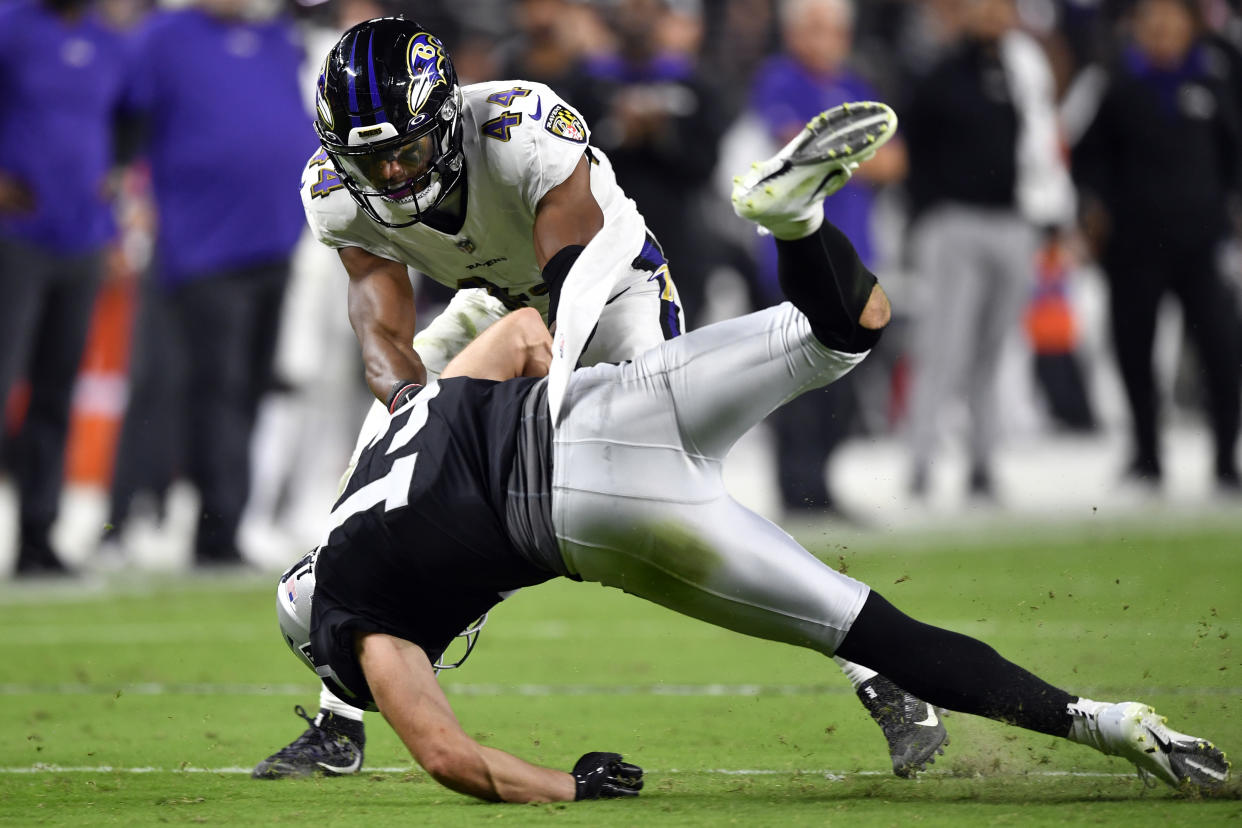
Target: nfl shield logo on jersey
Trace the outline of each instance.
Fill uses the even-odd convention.
[[[558,104],[552,108],[545,123],[545,128],[553,134],[561,138],[577,143],[587,143],[587,131],[584,123],[578,115],[563,105]]]

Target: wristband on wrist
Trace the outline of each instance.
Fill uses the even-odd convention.
[[[406,380],[399,380],[393,385],[387,400],[387,407],[389,414],[393,413],[411,399],[423,388],[422,384]]]
[[[583,775],[576,773],[571,773],[575,783],[575,794],[574,801],[582,801],[589,798],[588,780]]]
[[[545,265],[541,273],[544,283],[548,285],[549,291],[549,308],[547,317],[549,325],[555,324],[556,315],[563,284],[568,275],[571,268],[586,247],[579,245],[568,245],[559,250]]]

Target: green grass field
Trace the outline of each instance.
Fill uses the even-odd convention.
[[[648,785],[640,799],[550,806],[491,806],[445,791],[422,774],[378,716],[370,716],[365,770],[357,777],[276,782],[252,781],[248,768],[303,730],[292,705],[316,706],[316,684],[280,643],[275,629],[273,577],[217,578],[190,575],[123,577],[101,586],[0,586],[0,824],[174,824],[459,825],[480,823],[582,825],[849,825],[1237,824],[1242,817],[1238,782],[1215,798],[1185,797],[1165,787],[1146,789],[1126,763],[1062,741],[962,715],[947,719],[952,745],[931,771],[912,783],[891,777],[883,739],[832,664],[811,653],[729,634],[599,586],[555,582],[525,591],[497,608],[468,666],[441,677],[468,733],[537,762],[565,769],[586,750],[618,750],[648,769]],[[858,536],[841,546],[819,531],[802,538],[824,559],[866,581],[916,618],[975,635],[1055,684],[1100,700],[1142,699],[1156,706],[1175,728],[1206,737],[1242,757],[1241,524],[1234,527],[1024,529],[982,537],[904,539]]]

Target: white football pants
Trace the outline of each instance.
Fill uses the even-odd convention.
[[[629,363],[581,369],[571,377],[562,418],[554,436],[552,519],[567,567],[581,578],[624,590],[690,616],[749,635],[809,647],[830,656],[844,638],[870,591],[866,585],[833,570],[801,547],[780,528],[735,502],[722,481],[722,463],[737,439],[783,402],[842,377],[866,355],[830,351],[813,338],[807,319],[788,302],[779,306],[703,328],[661,344]]]

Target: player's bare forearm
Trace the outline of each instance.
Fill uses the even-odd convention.
[[[417,323],[413,292],[404,265],[374,255],[360,249],[349,247],[338,251],[350,277],[348,297],[349,319],[361,346],[367,384],[378,400],[387,402],[395,384],[407,382],[425,383],[426,371],[420,358],[411,345]]]
[[[501,381],[522,376],[546,376],[551,363],[551,337],[538,312],[532,308],[524,308],[512,312],[491,326],[450,361],[441,375],[443,379],[460,376]]]
[[[552,257],[563,248],[572,245],[586,245],[604,226],[604,215],[593,195],[590,184],[590,162],[584,154],[573,172],[565,181],[548,191],[538,204],[533,230],[533,241],[538,267],[543,268]]]
[[[358,333],[361,344],[365,379],[369,388],[377,399],[387,404],[394,388],[399,383],[416,383],[421,385],[426,383],[426,370],[420,357],[407,340],[396,339],[374,332],[366,335]]]
[[[422,649],[403,639],[381,634],[358,635],[356,647],[369,687],[380,710],[419,764],[436,780],[450,789],[490,801],[519,802],[572,801],[575,796],[575,782],[571,774],[530,764],[508,753],[478,744],[463,731],[437,682],[430,662]]]

